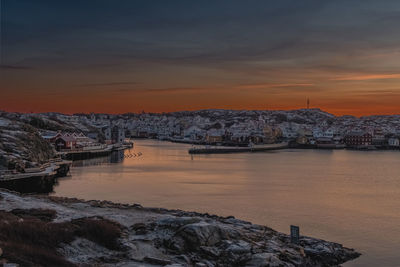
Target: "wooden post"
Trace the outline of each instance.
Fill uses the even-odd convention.
[[[290,227],[290,231],[291,243],[295,244],[299,244],[300,235],[299,226],[297,226],[291,225]]]

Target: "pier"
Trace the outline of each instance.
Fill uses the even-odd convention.
[[[220,153],[218,154],[226,153],[230,153],[251,152],[258,152],[274,150],[283,149],[288,148],[289,146],[287,142],[282,142],[284,143],[274,144],[255,145],[248,147],[237,147],[219,146],[200,148],[192,148],[188,150],[189,154],[215,154]]]
[[[57,153],[59,154],[57,155],[64,159],[69,160],[75,161],[76,160],[82,160],[99,157],[102,157],[110,155],[113,151],[117,151],[122,150],[133,148],[133,142],[128,142],[123,144],[105,145],[93,147],[87,147],[79,149],[67,150],[63,150]]]
[[[108,146],[103,148],[97,149],[86,150],[82,149],[71,150],[58,152],[59,156],[65,159],[74,161],[75,160],[81,160],[88,159],[96,157],[100,157],[110,155],[113,150],[113,146]]]
[[[3,172],[0,176],[0,187],[16,191],[23,193],[33,193],[31,192],[45,193],[52,192],[53,186],[56,182],[56,178],[60,177],[64,177],[68,174],[72,162],[64,160],[58,159],[52,159],[47,163],[37,168],[26,168],[24,173]]]

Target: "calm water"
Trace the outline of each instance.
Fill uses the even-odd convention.
[[[190,145],[179,144],[149,140],[136,140],[134,149],[125,152],[125,156],[141,153],[141,156],[127,157],[120,163],[111,163],[106,159],[98,159],[82,162],[77,162],[71,172],[73,176],[62,180],[55,188],[55,195],[92,199],[101,199],[127,203],[139,203],[145,206],[151,206],[207,212],[224,216],[230,215],[256,223],[267,225],[277,230],[288,233],[290,224],[299,225],[302,234],[337,242],[356,249],[364,254],[359,259],[349,263],[344,266],[400,266],[400,152],[392,151],[365,152],[341,150],[282,150],[274,152],[209,155],[190,155],[186,152]],[[114,156],[112,162],[118,162],[122,157]]]

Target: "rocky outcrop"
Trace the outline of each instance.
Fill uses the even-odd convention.
[[[257,225],[231,217],[220,217],[213,215],[164,209],[144,208],[139,205],[116,204],[108,201],[82,201],[77,199],[36,196],[24,196],[5,191],[0,191],[0,208],[20,220],[33,220],[35,216],[48,229],[57,229],[60,224],[73,233],[73,237],[56,244],[56,254],[72,265],[125,266],[277,266],[336,266],[349,260],[357,258],[360,254],[339,244],[309,237],[302,236],[298,245],[292,244],[288,236],[261,225]],[[3,249],[3,261],[9,253]],[[106,242],[110,239],[116,242]]]
[[[36,167],[45,162],[46,162],[55,155],[53,149],[48,142],[41,138],[37,130],[31,126],[22,122],[8,119],[0,117],[0,170],[15,170],[19,172],[23,172],[25,168]]]

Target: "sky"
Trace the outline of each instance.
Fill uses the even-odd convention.
[[[213,108],[236,109],[290,109],[305,108],[309,97],[311,107],[319,108],[337,115],[400,114],[400,0],[375,1],[367,0],[304,1],[292,0],[229,1],[125,0],[112,1],[92,0],[83,1],[73,0],[1,0],[0,110],[24,112],[44,112],[53,111],[66,113],[89,112],[119,113],[132,112],[164,112]]]

